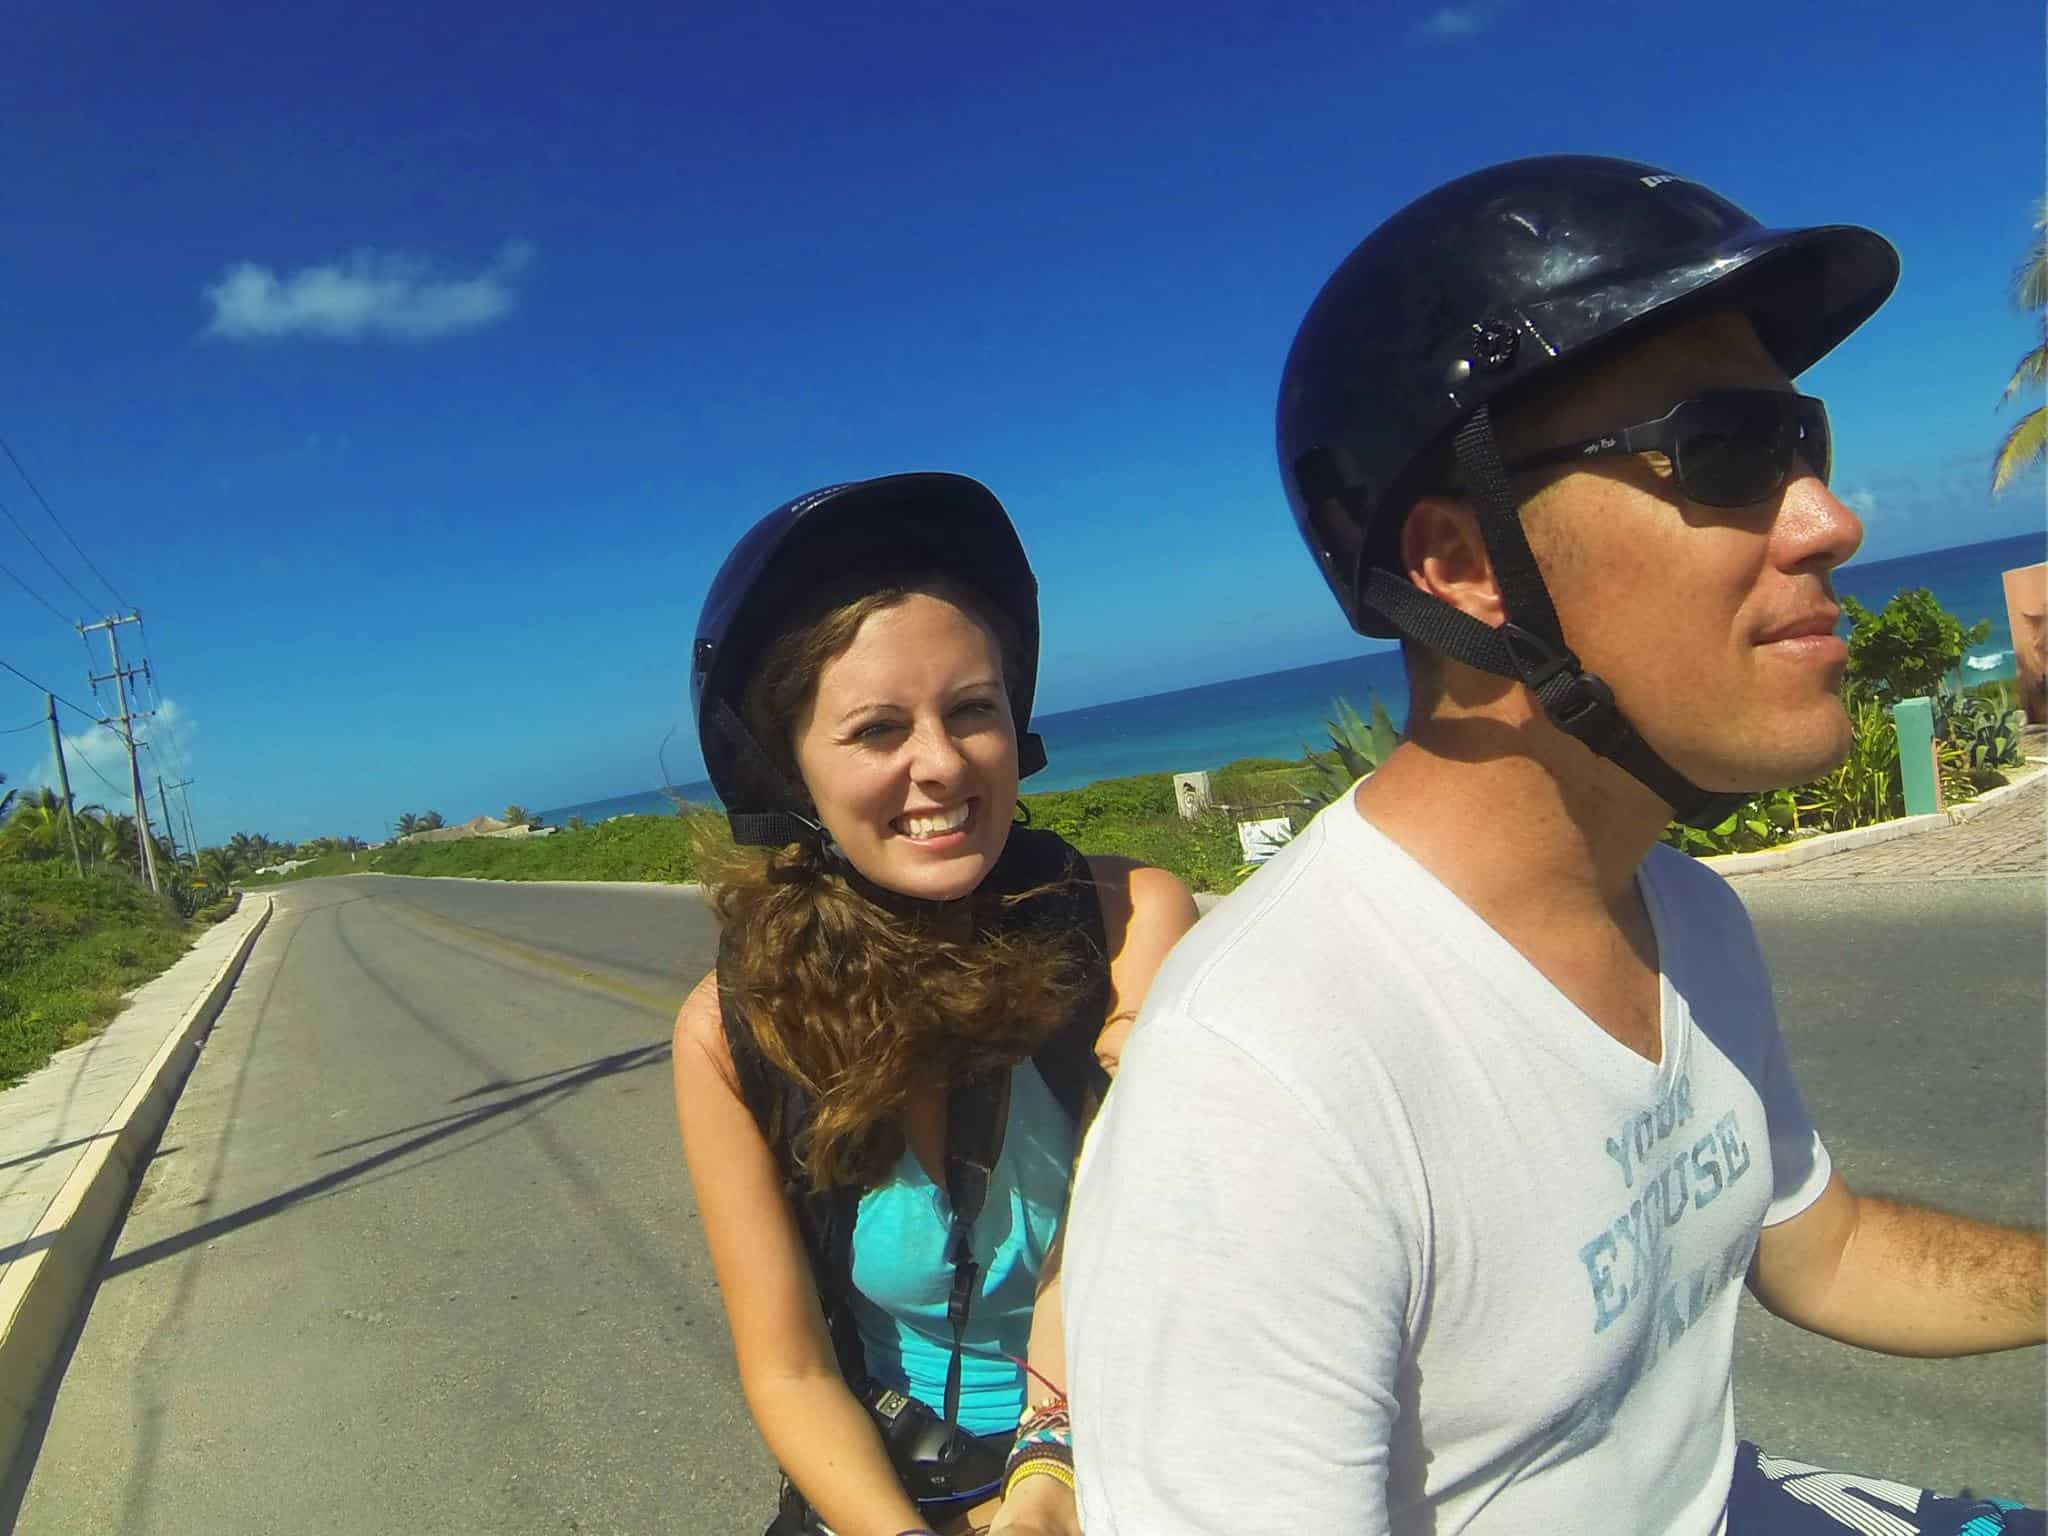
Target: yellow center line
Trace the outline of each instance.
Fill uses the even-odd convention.
[[[579,986],[648,1008],[667,1019],[677,1013],[686,991],[657,992],[592,969],[558,955],[432,911],[399,896],[396,901],[424,925],[441,928],[453,936],[512,957]]]

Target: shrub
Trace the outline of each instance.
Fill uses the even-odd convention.
[[[1834,771],[1794,791],[1800,819],[1824,832],[1835,832],[1904,815],[1896,730],[1886,707],[1874,697],[1853,698],[1848,707],[1853,734],[1847,758]]]
[[[1873,613],[1851,597],[1843,597],[1843,608],[1851,620],[1847,681],[1850,693],[1886,704],[1907,698],[1938,695],[1970,646],[1983,642],[1990,630],[1986,620],[1966,630],[1925,588],[1902,589],[1880,611]]]
[[[1718,824],[1708,828],[1697,828],[1674,822],[1667,827],[1661,841],[1698,858],[1759,851],[1785,841],[1799,826],[1799,808],[1793,790],[1780,788],[1745,801]]]
[[[1112,851],[1090,847],[1089,840],[1096,828],[1164,816],[1179,821],[1170,774],[1152,774],[1100,781],[1077,789],[1043,792],[1021,797],[1035,825],[1051,830],[1086,851]]]

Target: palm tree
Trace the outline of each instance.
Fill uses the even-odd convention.
[[[223,894],[243,870],[231,847],[204,849],[198,857],[198,881]]]
[[[395,836],[402,838],[421,830],[420,818],[416,813],[406,812],[398,817],[395,827]]]
[[[442,814],[437,810],[430,810],[419,817],[418,830],[434,830],[442,828],[445,824]]]
[[[65,811],[63,801],[54,789],[43,787],[24,798],[14,799],[13,811],[0,831],[0,856],[32,861],[69,855],[64,829]]]
[[[2001,407],[2024,387],[2048,384],[2048,199],[2038,204],[2031,249],[2014,274],[2012,298],[2019,308],[2042,316],[2042,334],[2037,344],[2021,357],[2000,399]],[[2048,457],[2048,409],[2038,405],[2017,422],[2000,447],[1994,459],[1991,495],[1998,496],[2015,477]]]
[[[0,796],[0,819],[5,819],[19,792],[11,790]],[[0,784],[5,784],[5,775],[0,773]]]
[[[501,814],[501,819],[508,826],[524,826],[538,823],[539,817],[535,814],[528,811],[522,806],[515,802],[508,805]]]

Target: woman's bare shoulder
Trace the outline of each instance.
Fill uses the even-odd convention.
[[[676,1017],[673,1044],[679,1060],[686,1049],[700,1054],[730,1080],[733,1071],[729,1044],[726,1036],[716,974],[715,969],[705,975],[685,998]]]

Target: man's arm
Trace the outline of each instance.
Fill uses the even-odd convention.
[[[1862,1347],[1901,1355],[1944,1356],[1987,1352],[2048,1342],[2048,1248],[2041,1233],[2011,1229],[1853,1192],[1837,1172],[1816,1202],[1788,1221],[1763,1229],[1749,1276],[1750,1291],[1772,1313],[1813,1332]]]

